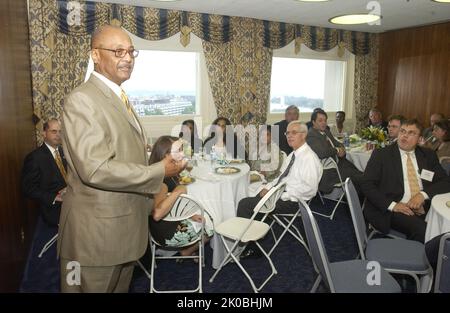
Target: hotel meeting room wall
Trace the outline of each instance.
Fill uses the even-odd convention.
[[[32,237],[38,209],[20,196],[20,173],[25,155],[36,147],[36,137],[32,120],[33,112],[31,93],[31,75],[30,70],[27,13],[27,0],[1,0],[0,5],[0,59],[0,176],[1,180],[0,189],[0,292],[14,292],[18,289],[29,247]]]
[[[378,94],[379,106],[385,116],[392,112],[401,113],[409,117],[417,117],[428,128],[431,113],[439,112],[450,117],[450,22],[445,23],[388,32],[380,35],[379,84]]]

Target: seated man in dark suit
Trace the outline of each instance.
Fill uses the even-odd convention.
[[[276,126],[278,126],[278,141],[277,143],[280,149],[286,153],[286,155],[290,155],[288,154],[292,152],[292,149],[288,144],[285,134],[287,127],[290,122],[295,121],[299,119],[299,109],[296,105],[291,105],[286,108],[285,113],[285,119],[274,124]],[[276,129],[274,128],[272,129],[274,134],[276,133]]]
[[[431,198],[437,194],[445,193],[450,191],[450,179],[445,173],[439,162],[435,152],[417,145],[422,134],[422,127],[417,119],[403,121],[401,126],[397,142],[385,148],[374,150],[366,167],[361,187],[368,200],[364,212],[367,221],[378,230],[386,234],[392,229],[405,234],[408,239],[424,242],[426,226],[424,219],[429,207]]]
[[[388,130],[388,123],[382,119],[382,114],[380,110],[376,108],[372,108],[369,112],[369,122],[368,126],[372,126],[381,128],[383,131],[387,132]]]
[[[288,143],[293,150],[284,161],[280,170],[281,175],[270,183],[266,185],[256,197],[244,198],[238,203],[237,216],[241,217],[250,218],[253,214],[253,210],[260,200],[271,188],[275,187],[282,182],[286,182],[285,190],[276,204],[274,213],[284,213],[288,214],[297,212],[299,199],[306,201],[315,196],[322,173],[322,167],[320,161],[316,155],[306,142],[307,128],[305,124],[299,121],[292,121],[288,126],[286,134]],[[241,258],[252,256],[260,249],[255,249],[254,243],[250,243],[241,255]]]
[[[314,126],[308,130],[307,142],[311,148],[317,155],[321,159],[333,157],[336,161],[343,181],[348,177],[351,178],[357,189],[359,188],[359,181],[363,174],[349,161],[345,157],[346,152],[342,143],[338,142],[327,128],[327,114],[323,111],[317,111],[312,114],[311,120]],[[339,177],[335,169],[324,170],[322,178],[319,185],[319,191],[326,194],[330,193],[333,189],[335,184],[339,182]]]
[[[315,108],[312,113],[310,119],[310,121],[306,122],[306,123],[308,130],[312,128],[313,126],[313,122],[312,117],[313,119],[313,114],[317,112],[326,112],[321,108]],[[326,128],[329,130],[330,130],[330,128],[327,124]],[[342,112],[341,110],[340,112]]]
[[[22,190],[25,196],[38,201],[43,220],[50,226],[57,226],[59,222],[59,218],[62,200],[62,195],[64,194],[66,187],[65,179],[67,164],[64,158],[62,148],[60,147],[61,141],[61,127],[60,122],[56,119],[52,119],[45,123],[44,122],[43,131],[44,144],[27,155],[25,159],[21,177]]]
[[[388,144],[390,145],[398,141],[398,135],[400,130],[401,124],[405,119],[406,118],[401,115],[391,115],[388,119]]]

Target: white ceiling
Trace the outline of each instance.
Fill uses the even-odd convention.
[[[376,1],[366,0],[332,0],[328,2],[309,3],[292,0],[180,0],[173,2],[162,2],[150,0],[93,0],[99,2],[117,3],[158,8],[162,8],[195,12],[234,16],[249,17],[258,19],[327,27],[369,32],[378,32],[436,23],[450,21],[450,4],[437,3],[430,0],[380,0]],[[367,13],[379,8],[382,18],[379,25],[370,25],[366,24],[347,26],[338,26],[327,22],[330,18],[339,15],[351,13]]]

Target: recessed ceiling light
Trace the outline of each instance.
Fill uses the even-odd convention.
[[[433,2],[446,3],[450,3],[450,0],[432,0]]]
[[[367,14],[363,13],[361,14],[350,14],[338,16],[331,18],[329,21],[334,24],[341,24],[348,25],[357,24],[372,23],[380,19],[381,17],[382,16],[371,14]]]

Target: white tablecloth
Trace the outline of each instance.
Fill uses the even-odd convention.
[[[238,204],[240,200],[248,196],[249,174],[249,167],[246,163],[240,164],[232,164],[228,165],[241,169],[239,173],[228,175],[214,174],[209,161],[207,162],[199,162],[199,165],[192,170],[192,175],[197,181],[187,186],[187,193],[195,198],[212,214],[214,225],[218,225],[225,220],[235,216]],[[225,248],[222,243],[219,236],[214,235],[210,243],[213,250],[213,257],[212,264],[213,268],[218,268],[226,253]]]
[[[450,192],[445,194],[437,195],[432,199],[430,210],[428,211],[426,219],[427,223],[425,238],[425,242],[443,233],[450,231],[450,208],[445,204],[450,201]]]
[[[346,154],[346,158],[355,165],[357,169],[363,172],[364,172],[371,155],[371,151],[363,151],[357,152],[347,151]]]

